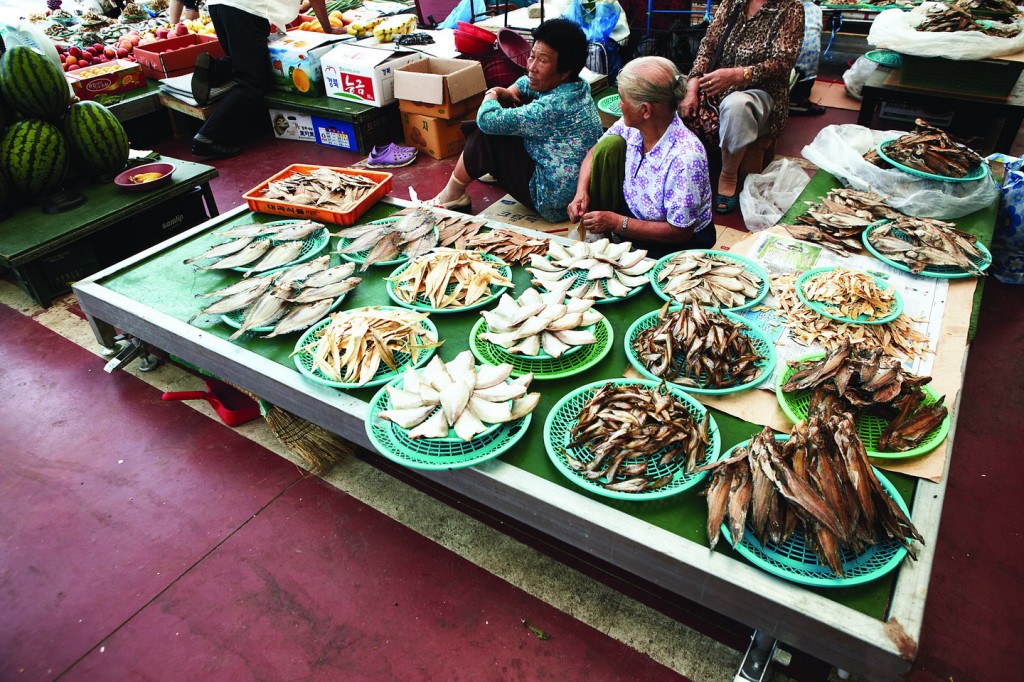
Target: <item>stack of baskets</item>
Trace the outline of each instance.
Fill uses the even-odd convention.
[[[497,36],[497,49],[492,48],[486,52],[477,54],[463,54],[463,56],[480,62],[483,70],[487,87],[509,87],[521,76],[525,74],[527,61],[530,49],[530,43],[517,32],[510,29],[501,29]]]

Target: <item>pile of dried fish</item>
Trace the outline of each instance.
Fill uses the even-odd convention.
[[[872,321],[881,319],[893,313],[897,300],[892,286],[882,288],[871,274],[839,267],[808,277],[803,283],[803,293],[807,299],[819,305],[829,314],[854,320]]]
[[[949,266],[956,267],[975,276],[983,276],[983,269],[976,263],[988,260],[976,245],[977,237],[957,229],[955,225],[932,218],[903,217],[898,220],[885,224],[868,234],[868,241],[879,253],[892,260],[906,265],[913,272],[919,274],[929,266]]]
[[[861,234],[870,225],[880,220],[900,217],[900,213],[885,204],[883,197],[871,192],[842,188],[830,190],[819,202],[807,202],[809,207],[806,213],[795,218],[798,224],[786,226],[787,231],[796,238],[820,243],[826,247],[838,252],[857,252],[862,249]]]
[[[673,482],[674,472],[656,478],[647,469],[682,462],[684,471],[690,473],[705,458],[707,448],[711,441],[709,430],[710,416],[705,410],[704,419],[698,422],[687,409],[686,405],[664,386],[653,388],[642,385],[618,384],[610,382],[595,390],[595,395],[583,405],[575,424],[569,432],[570,441],[563,453],[570,467],[592,481],[598,482],[611,491],[637,492],[659,488]],[[583,446],[592,458],[584,463],[571,456],[567,450]],[[626,464],[627,459],[640,461]]]
[[[194,319],[202,315],[236,315],[240,320],[240,327],[229,339],[235,339],[249,331],[265,329],[274,325],[264,339],[302,330],[315,324],[325,316],[338,299],[361,282],[361,278],[353,277],[354,264],[345,264],[330,268],[330,256],[324,256],[294,266],[282,272],[248,278],[216,291],[197,296],[220,299],[191,318]]]
[[[478,233],[466,241],[466,248],[491,254],[502,259],[506,263],[518,265],[525,265],[530,262],[531,256],[535,254],[542,257],[547,254],[550,240],[528,236],[513,230],[501,229],[495,229],[484,233]]]
[[[919,358],[929,351],[927,337],[912,327],[905,313],[890,322],[877,325],[850,324],[836,321],[816,313],[800,301],[795,290],[796,275],[771,276],[771,292],[778,304],[778,311],[791,337],[798,343],[805,346],[820,346],[827,350],[833,350],[846,340],[865,349],[881,348],[885,353],[911,359]],[[775,310],[771,308],[758,307],[758,311]]]
[[[1020,34],[1021,29],[1013,24],[1007,25],[992,22],[980,23],[975,20],[975,15],[967,3],[951,3],[947,6],[933,6],[927,12],[925,19],[918,24],[916,31],[937,32],[948,32],[973,31],[996,37],[1011,38]],[[1017,8],[1013,7],[1012,13],[1017,13]]]
[[[885,153],[887,157],[907,167],[920,171],[951,178],[962,178],[978,167],[982,162],[981,157],[971,149],[954,141],[943,131],[920,119],[915,120],[916,127],[914,131],[889,142],[885,146]],[[883,169],[891,165],[873,149],[863,156],[866,160]]]
[[[605,317],[592,308],[595,301],[575,298],[565,299],[558,292],[541,294],[530,287],[517,300],[503,293],[495,310],[481,313],[487,324],[488,331],[480,334],[481,339],[506,349],[511,353],[537,357],[541,349],[553,358],[559,357],[571,348],[596,343],[597,339],[593,332],[587,328],[601,321]]]
[[[304,246],[304,240],[326,228],[322,224],[311,221],[302,221],[284,225],[252,224],[236,226],[216,234],[220,237],[227,237],[228,241],[216,245],[200,255],[184,260],[185,265],[200,261],[215,261],[210,264],[196,267],[203,269],[228,269],[251,266],[245,273],[245,277],[286,265],[299,257]]]
[[[296,349],[293,354],[309,353],[313,359],[312,369],[334,381],[362,385],[374,378],[382,362],[394,372],[399,368],[398,352],[410,356],[410,362],[415,364],[422,352],[442,345],[430,330],[421,324],[428,314],[405,310],[372,306],[337,313],[331,316],[331,321],[321,329],[315,331],[307,344]]]
[[[342,213],[352,210],[361,201],[371,193],[378,184],[366,176],[338,172],[327,168],[316,168],[306,173],[297,171],[285,179],[269,181],[263,195],[265,199],[282,201],[287,203],[306,206],[312,206]]]
[[[687,304],[692,302],[711,307],[732,308],[741,306],[756,297],[763,282],[762,278],[753,272],[746,269],[740,263],[697,252],[682,251],[666,261],[657,275],[657,281],[661,283],[661,291],[679,303]]]
[[[386,279],[394,283],[394,291],[399,300],[410,304],[420,297],[425,298],[434,309],[460,308],[469,306],[491,295],[491,286],[510,287],[514,283],[500,272],[501,263],[485,259],[481,253],[440,247],[411,261],[397,274]]]
[[[632,341],[632,348],[644,366],[655,376],[681,385],[707,389],[718,389],[745,384],[756,378],[763,369],[757,365],[763,358],[756,349],[750,337],[743,332],[745,326],[719,312],[703,309],[695,303],[672,313],[668,303],[658,313],[659,323],[639,332]]]
[[[907,373],[898,359],[882,353],[880,349],[852,349],[848,341],[821,359],[791,364],[796,371],[781,389],[786,392],[812,390],[808,411],[809,416],[827,417],[849,413],[855,418],[862,414],[874,414],[891,421],[879,439],[879,451],[906,451],[919,445],[927,435],[945,419],[947,412],[943,398],[929,405],[923,404],[927,396],[922,387],[932,379]]]
[[[972,12],[980,15],[989,14],[998,14],[1013,15],[1021,13],[1013,0],[958,0],[957,4],[962,7]]]
[[[507,364],[475,366],[471,351],[464,351],[451,361],[445,364],[437,355],[420,370],[410,367],[403,373],[402,388],[389,385],[386,389],[391,407],[378,413],[380,417],[408,430],[409,438],[442,438],[448,436],[450,427],[464,442],[487,430],[487,424],[501,424],[519,419],[532,412],[539,402],[540,393],[526,393],[534,375],[528,374],[509,380],[513,366]]]
[[[567,247],[552,241],[546,257],[535,255],[530,256],[531,267],[526,269],[534,276],[532,283],[550,292],[559,292],[564,296],[590,299],[621,298],[630,294],[632,290],[649,282],[644,274],[654,266],[654,261],[644,260],[647,250],[633,250],[630,242],[611,243],[607,238],[590,243],[578,241]]]
[[[870,546],[896,541],[904,544],[912,539],[924,541],[911,521],[884,489],[873,471],[862,443],[849,416],[827,418],[814,417],[794,427],[787,442],[780,445],[767,427],[750,442],[749,447],[737,448],[729,458],[698,468],[714,471],[705,490],[709,511],[707,531],[712,548],[717,544],[722,524],[726,519],[734,545],[739,544],[747,527],[761,544],[783,545],[796,533],[802,534],[804,542],[835,575],[844,577],[842,549],[847,548],[857,555]]]

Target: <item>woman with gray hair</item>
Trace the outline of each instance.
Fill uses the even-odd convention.
[[[588,233],[609,235],[613,239],[642,245],[654,255],[682,248],[711,248],[717,238],[712,220],[712,196],[705,150],[696,135],[685,126],[677,114],[677,108],[686,93],[686,81],[671,61],[660,57],[642,57],[627,63],[617,79],[622,116],[586,155],[580,173],[576,194],[568,208],[570,219],[581,222]]]

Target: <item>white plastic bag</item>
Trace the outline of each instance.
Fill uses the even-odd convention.
[[[906,131],[876,131],[857,125],[831,125],[822,129],[813,141],[802,150],[802,156],[838,178],[846,185],[858,190],[872,191],[886,198],[886,203],[907,215],[931,217],[947,220],[958,218],[988,206],[997,198],[998,191],[989,174],[981,180],[965,182],[946,182],[918,177],[896,169],[882,169],[864,160],[862,155],[883,141],[904,135]]]
[[[1016,53],[1024,51],[1024,32],[1012,38],[989,36],[977,31],[937,32],[917,31],[915,27],[925,18],[927,9],[940,4],[927,2],[909,12],[898,9],[890,9],[880,12],[873,21],[866,40],[871,45],[921,57],[941,57],[960,60],[978,60]],[[1024,28],[1018,19],[1018,26]]]
[[[862,99],[862,90],[866,81],[877,68],[878,64],[861,56],[854,63],[842,76],[847,93],[853,98],[859,101]]]
[[[739,202],[745,225],[752,232],[762,231],[776,224],[796,200],[811,179],[805,170],[797,163],[789,159],[780,159],[773,162],[760,174],[752,174],[747,177],[740,193]]]

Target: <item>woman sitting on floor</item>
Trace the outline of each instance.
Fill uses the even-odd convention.
[[[465,123],[466,145],[446,186],[432,203],[454,210],[467,210],[471,203],[465,187],[473,180],[490,173],[501,186],[518,201],[534,209],[548,221],[558,222],[566,220],[566,207],[574,193],[580,165],[587,151],[600,137],[602,126],[588,84],[578,77],[587,57],[587,40],[580,27],[564,18],[542,22],[533,32],[534,41],[528,60],[527,75],[520,77],[510,88],[491,88],[486,92],[475,123]]]
[[[683,248],[712,248],[716,239],[712,216],[712,197],[705,150],[696,135],[685,126],[677,115],[677,108],[686,90],[685,80],[671,61],[661,57],[641,57],[626,64],[617,79],[622,116],[587,154],[582,166],[576,192],[568,210],[571,220],[581,220],[588,233],[604,234],[645,247],[653,254],[662,254]]]

